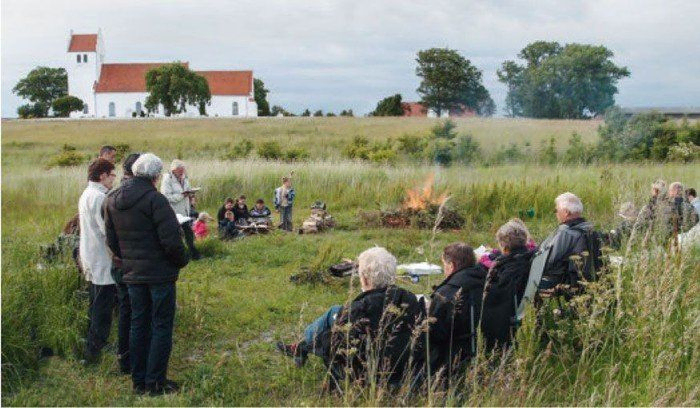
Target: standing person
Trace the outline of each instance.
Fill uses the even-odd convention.
[[[131,305],[128,292],[128,287],[121,279],[123,269],[122,260],[118,257],[112,254],[112,275],[116,283],[118,307],[119,309],[118,334],[118,359],[121,373],[128,374],[131,372],[131,365],[129,355],[129,337],[131,321]],[[120,186],[107,194],[107,200],[112,196],[129,180],[133,178],[132,166],[141,154],[138,153],[132,153],[124,160],[123,167],[124,173],[120,182]],[[103,205],[103,211],[106,206]]]
[[[132,167],[135,176],[123,184],[114,194],[109,196],[105,205],[105,224],[108,247],[122,261],[124,273],[122,279],[128,288],[132,311],[129,348],[133,389],[139,395],[147,391],[152,395],[176,392],[180,389],[177,383],[166,378],[168,362],[172,348],[172,337],[176,299],[176,283],[180,271],[189,261],[181,238],[179,225],[175,214],[166,197],[157,191],[156,186],[162,170],[162,161],[152,153],[145,153],[138,158]]]
[[[186,170],[185,165],[182,161],[177,159],[172,161],[169,172],[163,176],[161,186],[161,193],[167,198],[175,213],[185,217],[190,217],[191,203],[192,193]],[[192,229],[192,220],[182,224],[186,242],[190,252],[192,260],[199,260],[201,256],[195,246],[194,239],[194,233]]]
[[[90,284],[89,326],[87,340],[86,358],[88,362],[96,362],[109,336],[111,326],[112,312],[116,295],[116,285],[111,273],[112,259],[106,244],[105,224],[102,212],[102,207],[107,193],[112,187],[116,175],[114,165],[105,159],[98,159],[89,165],[88,174],[88,185],[80,197],[78,205],[79,210],[80,242],[79,246],[80,262],[85,278]]]
[[[679,233],[686,232],[696,224],[698,216],[695,212],[693,205],[686,199],[682,183],[678,182],[673,182],[669,187],[668,197],[669,199],[669,206],[671,214],[668,218],[669,228],[674,236]]]
[[[295,191],[292,186],[291,177],[286,176],[282,178],[282,185],[275,190],[274,201],[275,208],[280,214],[280,228],[287,231],[293,231],[292,220],[292,209],[295,196]]]
[[[694,188],[690,188],[686,190],[686,195],[688,198],[689,202],[693,207],[697,215],[700,216],[700,198],[698,198],[696,190]]]
[[[113,164],[117,163],[116,162],[116,155],[117,153],[116,148],[110,145],[106,145],[101,147],[99,155],[98,159],[99,158],[104,159],[108,161]]]

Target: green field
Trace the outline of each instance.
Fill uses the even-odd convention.
[[[437,264],[443,247],[452,241],[493,245],[495,229],[509,218],[534,208],[535,217],[524,219],[539,242],[557,225],[552,213],[554,196],[569,190],[583,198],[587,216],[601,228],[614,227],[616,210],[623,201],[643,203],[653,180],[661,178],[700,188],[700,166],[696,164],[629,164],[585,166],[550,166],[523,164],[489,167],[440,167],[416,163],[385,165],[343,160],[339,151],[357,135],[377,140],[427,132],[438,122],[426,119],[350,118],[274,118],[254,120],[2,121],[2,404],[7,405],[636,405],[699,405],[700,397],[700,254],[697,250],[674,255],[657,246],[624,254],[630,260],[607,277],[610,284],[591,289],[597,295],[575,324],[558,326],[551,345],[541,345],[534,334],[532,312],[519,335],[520,345],[502,365],[475,364],[464,385],[446,392],[390,395],[382,390],[350,390],[343,397],[321,393],[325,370],[317,358],[301,370],[274,350],[276,340],[295,341],[305,325],[329,306],[357,295],[357,284],[338,279],[316,284],[293,284],[288,279],[303,267],[319,270],[374,245],[386,246],[402,263],[425,260]],[[178,285],[178,306],[169,376],[184,385],[178,395],[154,398],[132,396],[129,377],[119,376],[115,357],[109,352],[98,366],[81,367],[73,351],[84,334],[87,319],[86,300],[78,295],[79,278],[69,259],[47,264],[40,258],[38,245],[54,241],[64,222],[77,211],[77,200],[85,186],[86,166],[46,168],[65,143],[74,146],[80,154],[93,155],[104,144],[127,144],[132,151],[153,151],[167,163],[178,155],[187,162],[192,184],[203,188],[198,208],[214,214],[224,197],[242,194],[270,201],[281,176],[294,170],[297,199],[293,223],[300,225],[313,201],[325,200],[340,227],[321,236],[275,233],[224,243],[212,238],[200,244],[206,257],[183,268]],[[418,187],[433,173],[436,192],[450,194],[449,205],[468,220],[464,229],[456,231],[369,228],[359,220],[360,211],[397,208],[409,189]],[[459,134],[471,133],[486,151],[513,143],[535,145],[554,137],[561,149],[574,131],[587,142],[595,142],[598,122],[489,119],[456,120]],[[290,163],[256,159],[224,160],[225,152],[245,138],[256,144],[274,139],[284,146],[300,146],[310,153],[312,160]],[[416,293],[428,293],[438,277],[415,284],[403,280],[401,284]],[[41,347],[50,347],[56,356],[39,359]]]

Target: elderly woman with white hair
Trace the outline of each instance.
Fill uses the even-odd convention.
[[[515,320],[515,312],[523,296],[527,282],[534,252],[528,248],[529,231],[520,220],[510,220],[498,229],[496,239],[501,250],[501,254],[497,259],[487,275],[485,284],[481,327],[487,350],[510,347],[517,328],[514,324]]]
[[[590,275],[582,277],[590,279],[593,265],[586,261],[582,271],[580,262],[571,257],[575,255],[585,259],[590,258],[580,256],[585,252],[598,259],[599,248],[592,248],[588,239],[593,232],[593,224],[583,219],[583,205],[580,199],[572,193],[566,192],[555,198],[555,211],[556,217],[560,224],[556,230],[542,243],[541,247],[545,250],[551,250],[547,260],[540,285],[540,289],[549,289],[559,284],[567,284],[576,285],[583,275]]]
[[[183,217],[190,218],[191,202],[194,197],[192,191],[187,175],[185,164],[180,160],[176,159],[171,162],[170,171],[163,176],[160,189],[162,194],[167,198],[175,213]],[[190,253],[193,260],[199,260],[201,256],[195,246],[194,239],[194,233],[192,229],[193,220],[181,224]]]
[[[358,274],[362,291],[352,302],[343,306],[333,306],[323,315],[306,328],[303,340],[297,343],[289,344],[278,343],[278,348],[289,356],[295,357],[296,366],[303,366],[310,351],[324,359],[336,384],[344,375],[346,367],[351,367],[352,381],[366,379],[367,362],[371,360],[381,363],[377,371],[383,373],[384,377],[379,380],[395,384],[399,382],[409,361],[411,337],[415,323],[419,320],[421,308],[415,295],[409,291],[395,286],[397,259],[384,248],[375,247],[362,252],[358,258]],[[356,348],[357,353],[347,353],[347,347]],[[371,349],[371,355],[366,354]]]

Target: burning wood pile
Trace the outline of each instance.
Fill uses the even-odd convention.
[[[385,211],[379,211],[375,213],[365,213],[360,215],[366,224],[379,224],[375,226],[398,228],[404,228],[412,226],[424,229],[432,228],[437,224],[438,228],[445,229],[458,229],[464,225],[465,219],[460,214],[446,206],[449,196],[445,193],[438,195],[433,192],[434,177],[432,173],[425,182],[423,186],[407,191],[407,195],[400,209]]]

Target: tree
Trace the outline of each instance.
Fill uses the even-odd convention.
[[[562,46],[556,42],[537,41],[528,45],[517,56],[526,62],[523,66],[514,61],[505,61],[497,72],[499,81],[507,85],[506,112],[508,116],[523,116],[539,118],[556,118],[579,119],[593,116],[602,112],[614,105],[614,96],[617,92],[617,81],[631,74],[626,67],[618,67],[611,60],[613,53],[607,47],[573,43]]]
[[[347,110],[342,110],[340,114],[340,116],[349,117],[353,117],[354,115],[352,108]]]
[[[315,111],[313,114],[314,117],[322,117],[323,115],[323,114],[322,110],[318,109],[320,110]]]
[[[427,50],[418,51],[416,74],[423,79],[417,91],[422,97],[421,103],[428,108],[432,109],[439,115],[442,111],[471,109],[476,111],[481,103],[491,97],[482,83],[482,72],[456,51],[445,48],[432,48]]]
[[[303,117],[307,117],[311,116],[311,113],[309,109],[308,108],[304,110],[301,115]]]
[[[284,116],[296,116],[291,113],[279,105],[275,105],[271,108],[270,112],[270,116],[278,116],[280,113]]]
[[[17,95],[32,102],[33,106],[24,105],[22,112],[31,111],[33,117],[46,117],[53,101],[58,98],[67,95],[68,81],[66,72],[64,68],[53,68],[40,66],[32,70],[26,77],[21,79],[12,90]],[[23,116],[18,109],[18,115]]]
[[[17,110],[18,115],[21,119],[36,118],[46,117],[49,107],[48,107],[41,103],[36,103],[34,104],[25,104],[18,107]]]
[[[269,92],[269,90],[265,88],[264,82],[260,79],[256,78],[254,80],[254,91],[255,101],[257,105],[258,109],[258,116],[270,116],[271,115],[269,104],[266,98]]]
[[[149,112],[154,111],[159,104],[163,104],[165,116],[170,116],[174,113],[186,112],[187,105],[194,105],[198,107],[200,114],[205,115],[205,105],[210,104],[211,94],[206,78],[190,70],[183,64],[178,61],[149,70],[146,74],[146,88],[149,94],[145,102],[145,107]]]
[[[84,106],[84,102],[80,99],[74,96],[65,96],[55,99],[51,105],[55,116],[62,117],[68,117],[71,112],[83,110]]]
[[[377,106],[374,111],[369,115],[373,116],[404,116],[404,111],[402,105],[402,98],[401,94],[395,94],[395,95],[387,97],[378,102]]]

